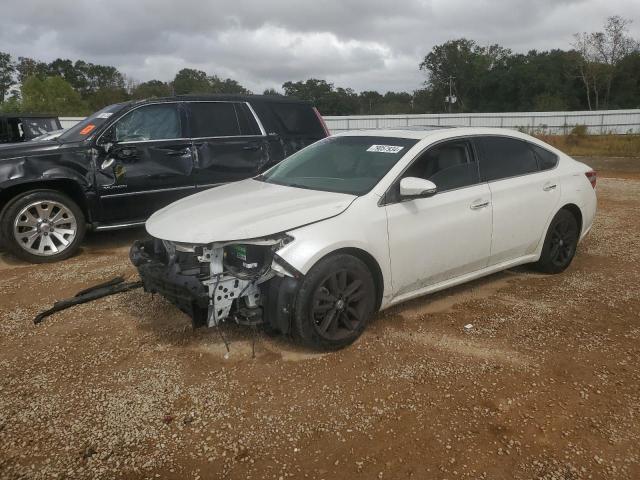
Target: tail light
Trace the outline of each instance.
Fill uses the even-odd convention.
[[[325,121],[320,113],[315,106],[314,108],[313,106],[313,110],[321,124],[327,136],[330,136],[330,132]]]
[[[585,174],[587,178],[591,184],[592,188],[596,189],[597,176],[596,171],[591,170],[591,171],[586,172]]]

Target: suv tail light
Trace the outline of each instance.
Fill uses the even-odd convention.
[[[330,136],[330,132],[325,121],[324,120],[322,116],[316,107],[313,107],[313,110],[321,124],[327,136]]]
[[[586,176],[589,181],[594,189],[596,188],[597,176],[596,171],[595,171],[592,170],[585,173]]]

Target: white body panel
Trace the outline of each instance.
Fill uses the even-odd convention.
[[[393,295],[397,296],[486,267],[491,245],[491,193],[487,184],[481,184],[470,187],[454,190],[430,197],[401,202],[385,206],[388,218],[389,249],[393,276]]]
[[[152,236],[169,241],[202,244],[241,239],[249,239],[268,236],[305,224],[332,217],[344,211],[356,197],[351,195],[310,190],[283,186],[248,179],[207,190],[177,201],[153,214],[146,223],[146,229]]]
[[[589,168],[539,140],[518,132],[499,129],[462,128],[430,131],[389,131],[353,132],[347,135],[400,137],[419,139],[368,194],[358,197],[342,194],[285,187],[252,180],[248,180],[203,192],[177,202],[154,214],[147,223],[147,229],[152,236],[167,240],[194,244],[252,239],[285,232],[295,239],[277,251],[278,255],[305,275],[322,257],[343,249],[358,249],[374,260],[379,267],[383,283],[381,308],[421,295],[462,283],[513,266],[538,260],[549,224],[560,208],[570,204],[579,207],[582,217],[581,238],[590,230],[595,215],[596,194],[585,174]],[[475,185],[439,193],[431,197],[411,199],[385,205],[380,199],[418,154],[436,142],[477,135],[499,135],[525,140],[539,145],[559,156],[558,166],[550,170]]]

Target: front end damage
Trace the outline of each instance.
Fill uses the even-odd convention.
[[[273,330],[288,334],[295,303],[295,297],[302,275],[275,253],[292,239],[285,235],[275,237],[235,242],[218,243],[207,245],[191,245],[157,239],[135,242],[130,251],[130,260],[137,267],[146,292],[159,293],[192,318],[194,326],[217,326],[226,319],[245,325],[264,324]]]

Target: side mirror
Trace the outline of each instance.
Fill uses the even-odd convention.
[[[432,182],[425,179],[414,177],[407,177],[400,180],[400,194],[401,198],[422,198],[434,195],[437,191],[437,186]]]

